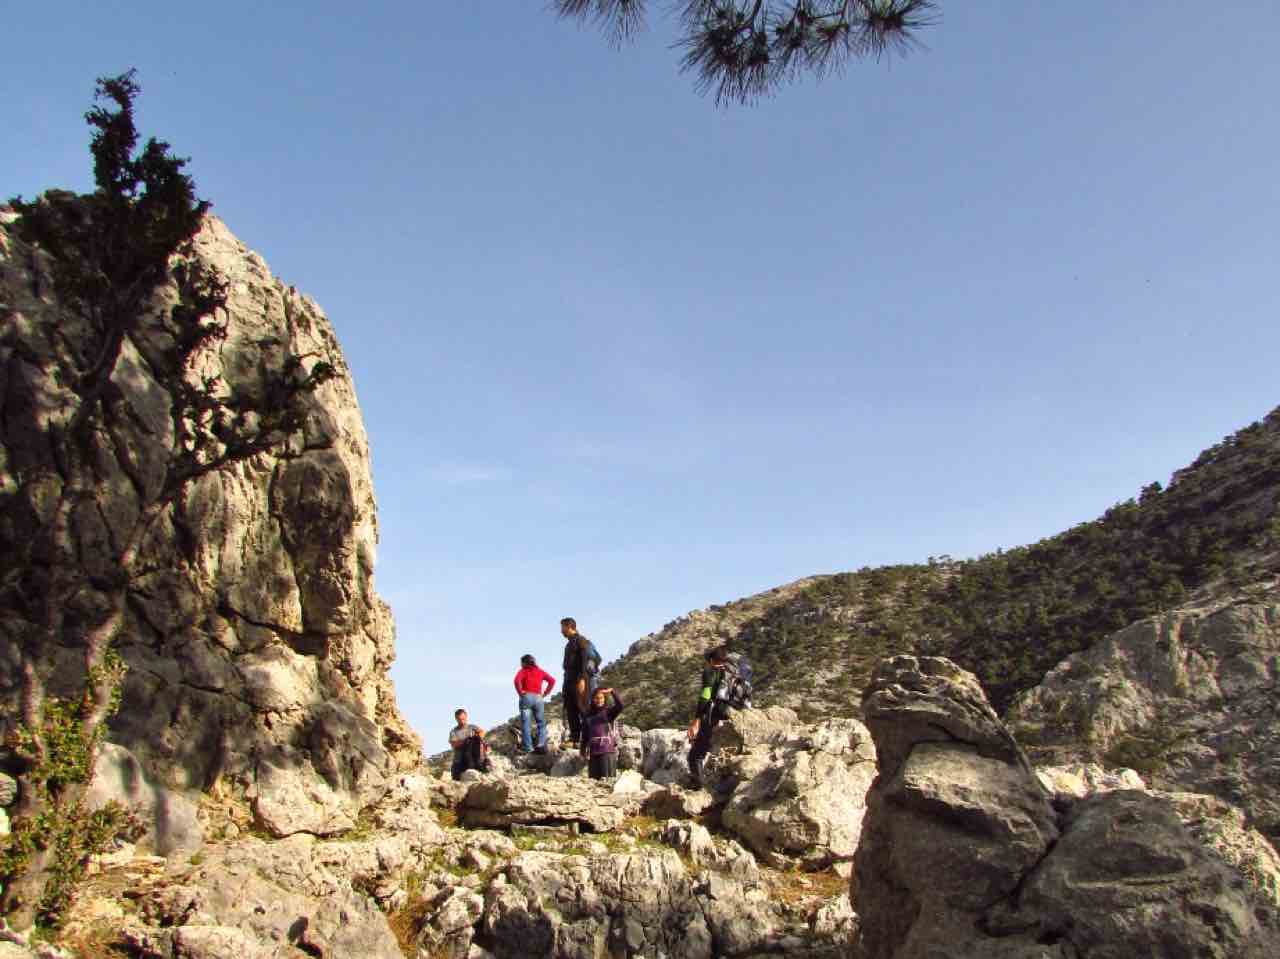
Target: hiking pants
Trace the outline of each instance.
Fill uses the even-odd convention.
[[[712,734],[722,718],[716,705],[712,705],[705,716],[701,719],[698,732],[690,748],[688,755],[688,767],[691,774],[696,780],[701,778],[703,761],[710,749]]]
[[[576,696],[576,689],[577,677],[566,676],[563,693],[563,704],[565,721],[568,728],[569,738],[575,744],[581,740],[583,714],[579,709]],[[586,695],[589,710],[592,695],[597,685],[596,677],[592,676],[587,678],[587,688]]]
[[[536,724],[536,745],[539,750],[545,750],[547,743],[547,734],[545,721],[543,697],[537,693],[524,692],[519,695],[519,711],[521,722],[521,747],[523,752],[528,753],[534,748],[534,734],[530,727]]]

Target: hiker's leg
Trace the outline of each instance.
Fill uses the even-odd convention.
[[[468,767],[467,758],[465,749],[455,749],[451,766],[451,776],[454,781],[459,780],[462,774]]]
[[[547,732],[545,718],[545,708],[543,698],[539,695],[533,695],[531,704],[532,714],[536,724],[535,748],[541,751],[545,751],[547,744]]]
[[[617,753],[608,753],[600,757],[601,762],[600,766],[601,774],[601,778],[611,778],[617,775]]]
[[[688,765],[690,773],[697,782],[701,780],[703,762],[710,749],[711,737],[718,720],[714,714],[713,710],[699,723],[699,730],[690,749],[688,757]]]
[[[575,744],[579,742],[581,737],[581,715],[578,709],[576,699],[571,695],[566,695],[565,704],[566,720],[568,727],[570,738]]]
[[[533,708],[531,704],[532,694],[526,693],[521,693],[519,699],[519,710],[521,725],[521,748],[524,753],[530,752],[532,748],[531,735],[531,714]]]

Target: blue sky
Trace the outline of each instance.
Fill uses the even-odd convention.
[[[96,76],[139,69],[139,128],[171,142],[220,216],[285,279],[314,296],[331,316],[354,374],[372,447],[382,535],[376,585],[396,610],[400,706],[436,752],[458,704],[486,725],[512,715],[519,654],[559,663],[558,617],[573,614],[609,659],[679,614],[813,574],[950,554],[959,558],[1034,541],[1096,516],[1279,403],[1280,123],[1279,4],[1241,0],[1216,22],[1187,0],[1151,0],[1089,18],[1078,4],[946,0],[922,51],[906,59],[855,65],[842,77],[798,84],[752,109],[719,110],[680,75],[663,21],[622,51],[531,3],[473,4],[300,2],[112,5],[50,1],[8,9],[0,90],[4,195],[91,185],[84,113]]]

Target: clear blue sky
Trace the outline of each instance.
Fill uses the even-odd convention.
[[[286,280],[315,296],[331,316],[351,366],[371,439],[382,534],[376,583],[397,614],[399,702],[435,752],[458,704],[488,725],[515,711],[510,681],[523,651],[559,663],[558,617],[573,614],[609,659],[679,614],[816,573],[1021,545],[1094,517],[1280,403],[1276,372],[1280,349],[1279,3],[1239,0],[1210,19],[1190,0],[1148,0],[1117,8],[1001,0],[946,0],[924,51],[904,60],[855,66],[843,77],[795,86],[753,109],[718,110],[677,73],[665,23],[620,52],[533,2],[455,3],[75,3],[47,0],[6,9],[0,190],[8,194],[91,184],[83,119],[96,75],[139,69],[141,130],[170,140],[221,217]]]

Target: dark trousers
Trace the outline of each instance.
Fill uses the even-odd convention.
[[[617,772],[617,752],[589,756],[588,771],[590,779],[600,779],[614,776]]]
[[[688,767],[692,776],[697,779],[701,778],[703,761],[710,749],[712,735],[715,728],[723,718],[720,713],[719,707],[713,704],[708,710],[707,714],[700,719],[699,730],[690,748],[688,756]]]
[[[565,721],[568,728],[569,738],[574,744],[581,741],[583,712],[579,710],[576,691],[577,677],[566,676],[563,692],[563,704]],[[589,710],[592,695],[597,684],[595,677],[588,677],[586,695]]]
[[[483,740],[478,736],[470,736],[461,746],[454,749],[451,771],[452,779],[456,781],[460,779],[462,773],[469,769],[475,769],[481,771],[487,771],[489,764],[485,756],[485,746]]]

